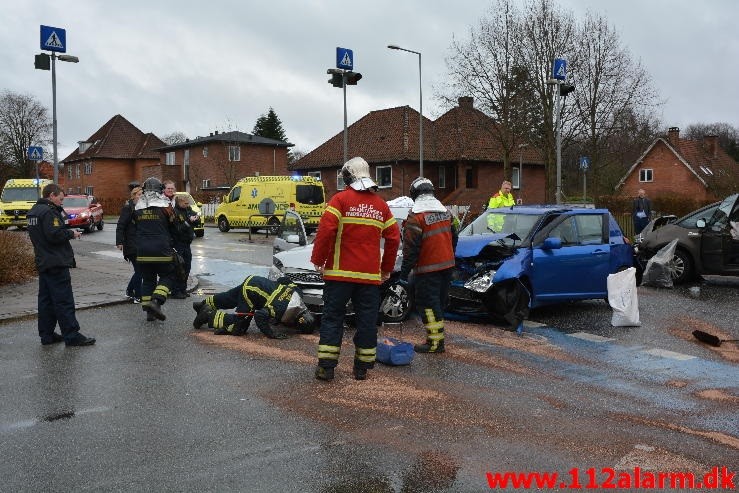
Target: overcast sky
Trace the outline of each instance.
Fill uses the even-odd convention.
[[[364,75],[358,86],[348,87],[347,104],[349,125],[373,110],[405,105],[419,109],[418,55],[386,49],[390,43],[422,53],[423,114],[434,119],[444,111],[434,97],[434,89],[446,77],[445,59],[454,36],[463,40],[493,4],[488,0],[382,0],[362,1],[308,0],[223,0],[199,1],[129,0],[122,2],[95,0],[0,0],[3,24],[0,34],[0,89],[31,95],[52,110],[51,73],[33,69],[34,55],[40,53],[40,24],[66,29],[67,54],[80,57],[79,64],[57,62],[57,116],[60,161],[114,115],[121,114],[140,129],[162,137],[177,130],[192,138],[217,130],[235,129],[251,133],[257,118],[273,106],[294,148],[307,153],[343,129],[343,92],[327,83],[326,69],[334,67],[336,47],[351,48],[354,53],[354,69]],[[666,102],[661,117],[664,125],[684,128],[691,123],[725,122],[739,128],[739,28],[739,0],[558,0],[558,4],[581,20],[587,10],[603,14],[620,34],[623,44],[653,77],[654,85]]]

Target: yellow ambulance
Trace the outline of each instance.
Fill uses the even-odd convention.
[[[11,226],[15,226],[22,230],[27,226],[26,215],[41,196],[41,192],[46,185],[53,183],[53,180],[45,179],[8,179],[0,194],[0,229],[6,229]]]
[[[325,196],[323,184],[319,179],[309,176],[256,176],[239,179],[215,210],[215,221],[220,231],[226,232],[233,228],[251,228],[251,233],[268,227],[270,233],[275,233],[286,210],[293,210],[303,218],[307,229],[315,230],[325,207]]]

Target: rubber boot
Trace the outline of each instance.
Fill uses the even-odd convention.
[[[320,380],[329,381],[334,380],[334,368],[326,368],[318,366],[315,371],[315,378]]]
[[[201,300],[201,301],[194,302],[193,301],[192,306],[196,313],[199,313],[200,309],[206,304],[205,300]]]
[[[161,309],[161,305],[157,299],[151,299],[149,304],[143,306],[143,308],[149,315],[153,315],[156,318],[160,320],[166,320],[166,316]]]
[[[443,353],[445,350],[445,346],[443,338],[442,340],[438,341],[427,340],[426,343],[414,345],[414,350],[419,353]]]
[[[366,380],[367,378],[367,369],[365,368],[354,367],[353,370],[353,375],[355,380]]]

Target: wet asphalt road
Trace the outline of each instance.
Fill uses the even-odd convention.
[[[34,319],[0,325],[0,365],[2,369],[0,424],[0,491],[315,491],[319,492],[392,491],[484,491],[486,471],[557,471],[564,475],[574,467],[701,471],[724,464],[736,469],[739,443],[739,351],[729,342],[716,349],[697,343],[689,333],[696,328],[739,338],[736,316],[739,287],[723,279],[702,285],[698,299],[685,288],[670,290],[639,288],[642,328],[611,328],[609,307],[601,300],[533,310],[523,338],[485,324],[448,322],[450,349],[445,355],[418,356],[409,367],[377,367],[363,383],[351,380],[351,329],[347,333],[337,379],[328,385],[312,379],[317,336],[296,336],[282,342],[265,339],[252,328],[247,337],[216,336],[192,329],[191,300],[170,300],[165,306],[167,321],[146,323],[140,307],[126,304],[82,311],[77,314],[86,333],[98,337],[98,345],[86,349],[38,346]],[[413,341],[423,338],[417,320],[380,330]],[[203,292],[221,289],[209,282],[221,274],[201,277]]]

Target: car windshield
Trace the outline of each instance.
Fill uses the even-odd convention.
[[[731,216],[732,214],[732,210],[739,197],[739,195],[735,194],[723,200],[719,206],[714,212],[708,223],[709,227],[714,231],[720,231],[726,227],[729,223],[729,219],[733,221],[739,219]],[[735,215],[739,214],[735,211]]]
[[[460,235],[465,236],[496,233],[507,234],[515,233],[520,239],[526,239],[534,227],[542,218],[544,214],[524,214],[517,211],[499,210],[487,210],[461,231]]]
[[[83,208],[88,206],[88,202],[86,198],[72,197],[65,197],[63,200],[63,207],[76,208]]]
[[[2,202],[25,201],[36,201],[41,195],[41,188],[35,187],[7,187],[2,190]]]

